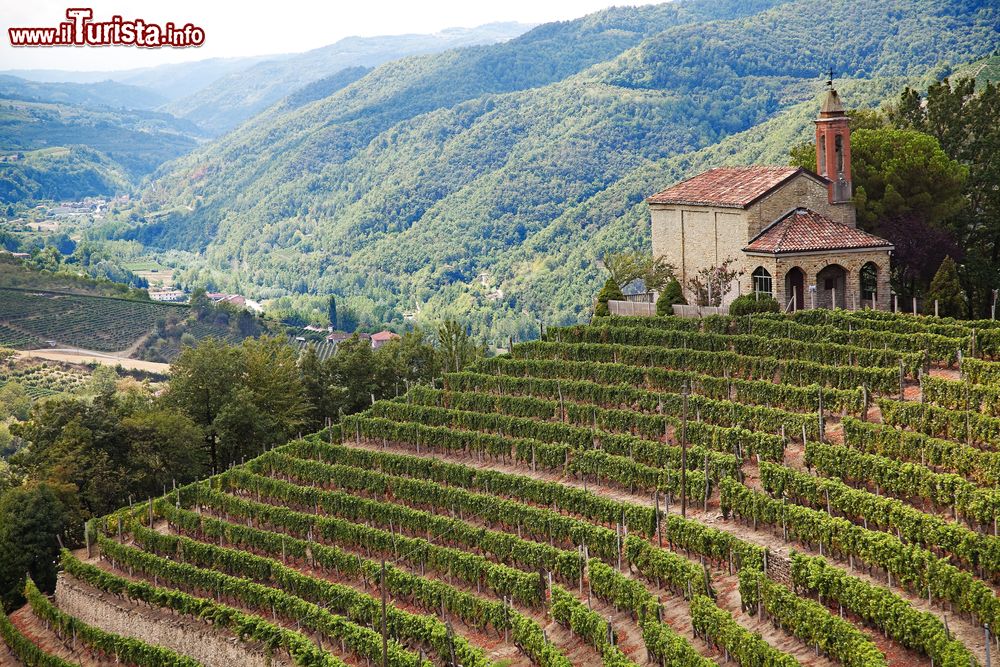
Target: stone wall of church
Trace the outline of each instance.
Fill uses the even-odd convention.
[[[702,268],[719,265],[728,258],[741,262],[747,240],[745,211],[741,209],[696,206],[688,207],[651,204],[651,231],[653,256],[662,256],[676,268],[678,278],[683,285]],[[737,290],[733,289],[728,299],[736,297]]]
[[[773,192],[753,204],[747,209],[748,241],[778,218],[794,208],[805,207],[817,212],[835,221],[853,227],[855,226],[855,213],[853,204],[830,204],[827,187],[806,174],[799,174]]]

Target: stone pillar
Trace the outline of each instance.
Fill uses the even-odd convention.
[[[781,309],[784,310],[790,298],[790,294],[786,289],[786,273],[783,268],[777,265],[773,274],[773,295],[778,302]]]
[[[886,257],[874,261],[878,267],[878,275],[877,306],[879,310],[887,311],[891,309],[891,299],[890,272],[889,259],[887,255]]]
[[[846,266],[845,289],[845,309],[852,310],[861,308],[860,269],[863,263],[853,263]]]

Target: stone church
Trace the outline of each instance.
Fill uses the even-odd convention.
[[[888,241],[856,228],[851,179],[851,144],[848,118],[833,84],[829,81],[819,116],[815,121],[817,171],[785,166],[722,167],[704,172],[647,198],[651,213],[653,254],[674,264],[682,286],[702,268],[716,266],[730,258],[742,273],[723,300],[726,304],[740,294],[757,292],[774,296],[786,310],[821,307],[889,309],[890,295],[889,274],[892,246]]]

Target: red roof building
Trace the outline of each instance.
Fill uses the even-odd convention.
[[[377,349],[389,341],[401,338],[398,334],[385,330],[371,335],[371,344],[373,349]]]
[[[849,118],[830,81],[815,122],[816,171],[790,166],[728,166],[711,169],[666,188],[646,199],[651,213],[653,254],[672,264],[691,304],[724,306],[740,294],[763,293],[775,297],[784,308],[824,307],[888,309],[891,242],[856,228],[856,215],[852,197]],[[690,281],[704,271],[727,263],[741,275],[709,296],[692,291]]]

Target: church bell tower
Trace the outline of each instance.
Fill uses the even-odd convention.
[[[815,120],[816,132],[815,136],[817,173],[829,180],[828,195],[830,204],[839,206],[850,207],[850,211],[845,210],[844,222],[854,227],[854,209],[852,201],[851,162],[851,149],[849,120],[838,94],[833,86],[832,71],[827,85],[819,117]]]

